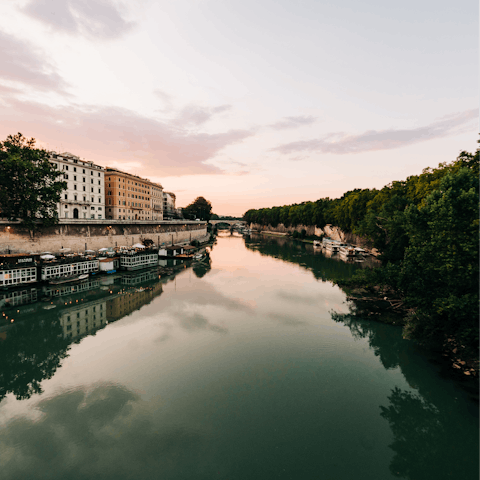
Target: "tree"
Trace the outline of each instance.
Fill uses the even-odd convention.
[[[203,220],[209,221],[211,217],[212,205],[210,202],[203,197],[197,197],[194,202],[193,202],[183,209],[184,218],[198,219]]]
[[[46,150],[34,148],[36,139],[27,139],[19,132],[17,135],[9,135],[6,140],[0,143],[0,203],[1,215],[11,220],[19,220],[33,233],[36,229],[38,220],[41,219],[44,226],[49,226],[58,222],[57,203],[59,202],[61,193],[67,186],[66,182],[56,180],[61,174],[49,161],[49,156]]]
[[[479,186],[478,178],[469,168],[462,168],[456,173],[449,173],[441,180],[439,188],[426,197],[420,206],[410,205],[405,212],[405,228],[410,239],[401,268],[400,285],[405,294],[406,300],[415,309],[415,313],[407,325],[407,332],[411,337],[426,342],[443,343],[448,338],[455,338],[465,347],[476,353],[478,346],[478,299],[479,283],[478,220]]]

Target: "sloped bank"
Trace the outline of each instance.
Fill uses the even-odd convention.
[[[283,224],[279,224],[274,227],[271,225],[261,225],[253,222],[250,226],[252,230],[267,234],[282,235],[292,235],[295,231],[300,232],[304,229],[307,236],[314,236],[319,237],[326,236],[335,240],[336,240],[363,248],[373,255],[378,256],[379,254],[378,250],[372,247],[372,243],[368,238],[345,232],[336,226],[329,224],[322,228],[310,225],[300,225],[287,227]]]

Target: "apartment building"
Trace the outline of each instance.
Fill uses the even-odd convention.
[[[163,192],[163,215],[165,219],[170,218],[168,219],[174,218],[178,215],[176,215],[176,210],[175,205],[176,197],[174,193],[170,192]]]
[[[151,212],[152,220],[163,220],[164,216],[163,215],[163,187],[159,184],[154,183],[149,181],[151,196]]]
[[[106,219],[139,220],[163,220],[163,187],[151,181],[119,170],[114,168],[107,167],[105,174],[105,193]]]
[[[58,215],[59,219],[76,219],[80,220],[91,219],[105,219],[105,211],[104,178],[105,168],[83,159],[68,152],[60,153],[50,152],[49,160],[63,175],[63,179],[67,184],[67,189],[62,192],[60,201],[57,205]]]

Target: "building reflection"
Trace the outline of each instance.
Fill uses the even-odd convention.
[[[72,340],[76,340],[89,334],[93,334],[100,329],[105,327],[107,323],[107,301],[103,299],[79,305],[68,309],[60,314],[59,320],[63,331],[63,336]]]
[[[184,271],[184,265],[177,271],[170,269],[167,275],[159,275],[157,268],[114,277],[101,277],[79,284],[67,286],[35,288],[4,292],[0,296],[0,401],[9,393],[13,393],[17,399],[26,399],[35,394],[42,392],[41,381],[52,377],[64,358],[68,356],[71,343],[79,343],[84,337],[95,334],[102,329],[150,303],[163,292],[163,285],[173,280],[178,271]]]

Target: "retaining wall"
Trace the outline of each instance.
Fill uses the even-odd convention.
[[[62,248],[69,248],[73,251],[83,251],[87,249],[97,250],[104,247],[130,246],[145,239],[149,239],[156,243],[167,245],[188,242],[195,239],[200,240],[207,236],[206,223],[190,222],[181,223],[177,222],[173,223],[164,222],[144,224],[116,223],[106,221],[100,224],[97,220],[94,224],[81,223],[69,224],[61,224],[39,230],[32,239],[26,229],[17,224],[0,223],[0,253],[38,253],[46,251],[56,253]]]
[[[361,247],[369,251],[374,255],[378,255],[379,253],[376,249],[372,248],[372,242],[367,238],[342,231],[340,228],[332,225],[326,225],[323,229],[318,227],[309,225],[310,226],[301,225],[286,227],[282,224],[280,224],[275,227],[268,225],[263,225],[252,223],[250,226],[251,229],[266,233],[271,233],[281,235],[285,235],[292,234],[295,230],[299,232],[303,229],[305,229],[308,236],[312,236],[314,235],[319,237],[323,235],[342,242]]]

